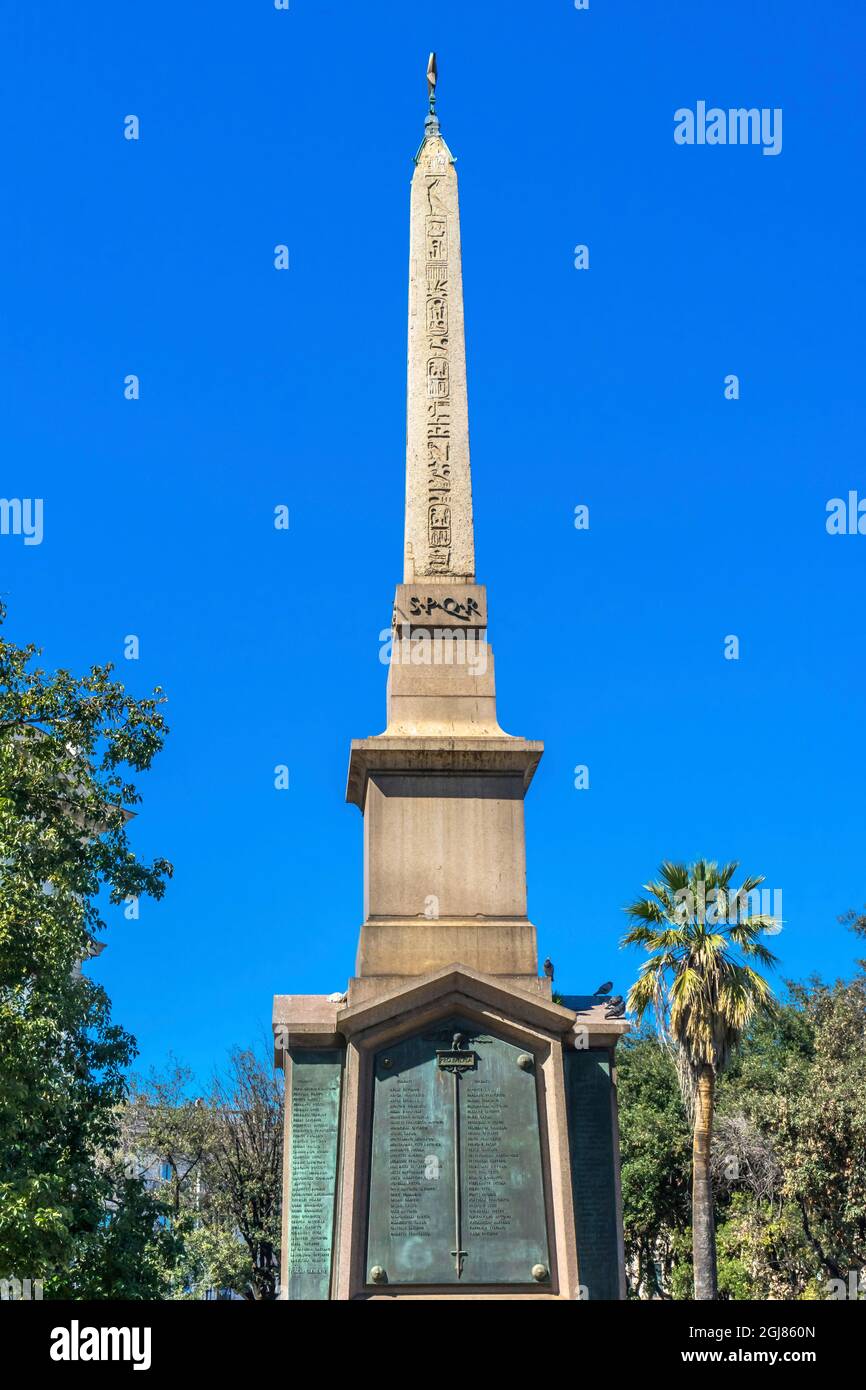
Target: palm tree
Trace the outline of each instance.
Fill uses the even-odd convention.
[[[778,926],[773,917],[749,914],[749,896],[763,881],[763,876],[744,879],[736,892],[729,886],[739,864],[698,861],[691,865],[662,862],[658,881],[643,885],[648,896],[639,897],[624,910],[634,922],[621,945],[640,945],[651,953],[628,995],[627,1007],[641,1021],[648,1011],[653,1014],[663,1042],[672,1052],[685,1105],[693,1126],[692,1217],[694,1296],[700,1300],[717,1298],[717,1274],[710,1153],[716,1080],[750,1021],[759,1013],[773,1011],[773,991],[753,966],[774,967],[777,958],[757,939],[762,932]]]

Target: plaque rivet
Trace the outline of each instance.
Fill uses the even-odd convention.
[[[382,1060],[382,1067],[386,1069],[390,1069],[392,1065],[392,1059],[389,1057],[383,1057]]]
[[[545,1281],[549,1276],[548,1268],[542,1264],[537,1264],[532,1267],[532,1276],[535,1281],[540,1282]]]
[[[532,1070],[534,1063],[534,1059],[531,1054],[523,1053],[518,1056],[517,1060],[517,1064],[522,1070],[527,1071]]]
[[[375,1284],[380,1284],[387,1283],[387,1273],[383,1266],[376,1265],[371,1268],[370,1273],[371,1281]]]

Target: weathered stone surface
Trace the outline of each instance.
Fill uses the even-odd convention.
[[[361,928],[356,964],[357,976],[402,976],[426,974],[457,962],[495,977],[503,976],[534,985],[537,981],[537,951],[535,927],[527,921],[463,920],[429,921],[422,916],[410,921],[367,921]]]
[[[283,1053],[293,1046],[314,1047],[327,1047],[338,1041],[337,1020],[338,1005],[324,995],[291,995],[274,995],[273,1024],[275,1055],[275,1065],[283,1066]]]
[[[409,1017],[416,1019],[424,1013],[443,1012],[451,1000],[472,1000],[473,1012],[480,1010],[493,1027],[493,1018],[508,1018],[543,1029],[545,1034],[562,1038],[564,1045],[574,1022],[574,1014],[533,989],[531,985],[508,978],[488,975],[462,964],[452,964],[445,968],[417,977],[401,978],[390,991],[345,1007],[340,1016],[340,1031],[345,1038],[352,1039],[365,1030],[380,1025],[393,1025],[398,1032]]]
[[[369,781],[365,811],[365,921],[381,917],[420,918],[434,927],[438,918],[526,918],[526,887],[523,789],[520,774],[486,777],[376,773]]]
[[[452,628],[456,631],[487,628],[487,602],[485,586],[452,582],[446,585],[432,585],[428,583],[403,584],[397,586],[394,607],[394,622],[401,630],[406,626],[413,628]]]
[[[416,738],[382,736],[352,741],[346,799],[364,811],[369,778],[372,772],[449,772],[470,774],[519,772],[523,780],[523,789],[527,790],[543,753],[543,743],[500,735],[499,739],[432,737]]]
[[[410,267],[407,401],[406,519],[404,581],[409,584],[423,577],[432,583],[447,583],[456,577],[472,583],[475,569],[465,351],[460,228],[456,169],[448,148],[438,131],[438,124],[433,117],[418,155],[412,182],[410,205]]]
[[[396,974],[375,974],[371,973],[364,976],[353,976],[348,982],[347,1003],[349,1007],[373,1001],[405,987],[410,977]],[[499,974],[495,977],[497,985],[534,995],[549,1002],[552,996],[552,985],[549,979],[529,976],[524,972],[515,975]]]
[[[387,692],[387,726],[384,735],[353,742],[347,795],[365,814],[364,923],[358,957],[358,974],[422,974],[460,959],[490,973],[538,979],[534,928],[527,919],[523,800],[543,745],[509,736],[498,725],[493,651],[486,640],[487,591],[475,582],[457,182],[452,158],[431,115],[412,182],[406,480],[406,564],[403,584],[397,590]]]

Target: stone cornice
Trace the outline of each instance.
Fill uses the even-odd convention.
[[[447,738],[396,738],[381,735],[352,741],[346,795],[346,800],[363,810],[368,777],[372,772],[409,773],[441,773],[501,775],[522,774],[524,791],[528,789],[543,752],[544,742],[511,737]]]

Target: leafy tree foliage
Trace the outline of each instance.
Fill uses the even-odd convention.
[[[231,1220],[247,1248],[249,1261],[248,1296],[257,1299],[275,1299],[279,1286],[279,1264],[283,1114],[281,1076],[275,1076],[271,1060],[261,1061],[251,1050],[234,1050],[227,1074],[215,1080],[211,1103],[217,1119],[216,1139],[212,1156],[213,1181],[226,1222]]]
[[[165,1296],[176,1298],[202,1297],[206,1289],[230,1290],[247,1299],[274,1299],[278,1294],[282,1139],[282,1090],[268,1059],[260,1059],[251,1049],[235,1049],[224,1074],[215,1076],[208,1096],[191,1099],[192,1077],[188,1070],[174,1063],[165,1073],[152,1072],[146,1082],[137,1082],[124,1121],[127,1150],[152,1166],[165,1167],[166,1176],[161,1195],[171,1215],[172,1231],[183,1241],[183,1257],[168,1276]]]
[[[170,1253],[165,1235],[153,1223],[159,1211],[114,1161],[118,1128],[117,1110],[125,1095],[124,1072],[135,1052],[134,1038],[113,1022],[106,992],[82,975],[81,962],[94,953],[105,926],[104,906],[147,894],[159,899],[172,868],[164,859],[147,865],[137,859],[126,833],[131,807],[141,799],[129,775],[148,769],[166,734],[159,690],[150,699],[134,700],[111,675],[111,666],[94,667],[82,678],[63,670],[51,674],[36,665],[37,648],[17,646],[0,635],[0,1134],[0,1277],[42,1278],[46,1295],[139,1297],[154,1286],[151,1272]]]
[[[675,1068],[666,1049],[659,1044],[656,1034],[646,1027],[637,1034],[626,1038],[617,1051],[618,1098],[620,1117],[623,1203],[626,1259],[632,1295],[643,1298],[670,1298],[678,1238],[689,1228],[691,1133],[679,1091]]]

